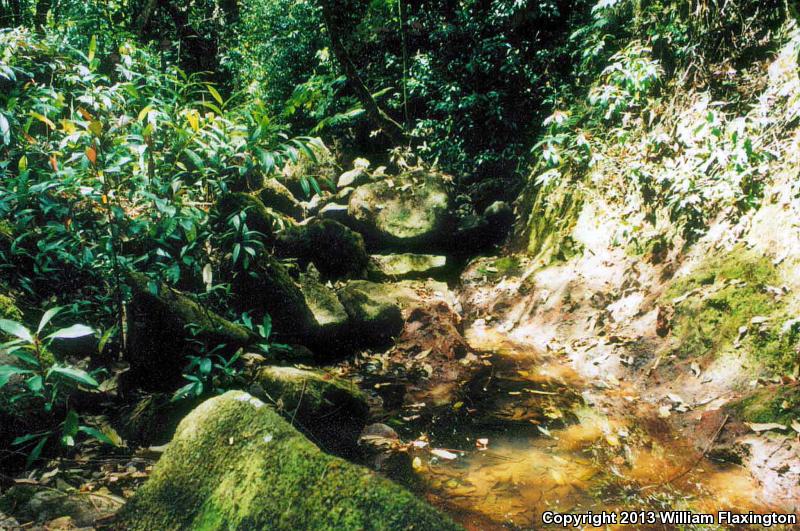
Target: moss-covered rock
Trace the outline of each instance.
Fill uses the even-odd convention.
[[[359,228],[373,245],[380,248],[393,247],[412,249],[419,249],[443,244],[452,229],[452,220],[450,214],[450,199],[445,176],[436,173],[418,172],[383,179],[357,188],[350,197],[348,207],[350,215]]]
[[[374,530],[459,529],[452,521],[399,486],[363,468],[322,452],[263,402],[243,392],[233,391],[207,401],[181,422],[176,435],[148,480],[120,512],[115,528],[133,531],[162,529],[234,530],[257,529]]]
[[[352,325],[359,336],[370,342],[379,342],[384,341],[399,334],[402,329],[404,321],[401,310],[398,304],[399,290],[389,285],[363,281],[354,281],[347,284],[339,293],[339,298],[351,320]]]
[[[264,205],[293,218],[298,221],[302,219],[304,211],[302,206],[287,187],[282,184],[274,177],[265,181],[264,188],[258,192],[258,196]]]
[[[241,272],[234,276],[233,289],[236,303],[240,311],[247,311],[260,318],[266,313],[272,317],[274,334],[284,341],[294,341],[299,343],[325,347],[324,354],[335,354],[337,343],[330,343],[347,333],[348,315],[332,290],[310,275],[301,274],[296,281],[289,273],[289,271],[280,261],[262,252],[248,271]]]
[[[759,389],[741,399],[735,401],[726,407],[741,420],[754,423],[779,423],[789,426],[794,421],[800,420],[800,385],[796,384],[788,385],[777,385]]]
[[[237,272],[233,278],[232,287],[235,304],[240,311],[249,311],[259,318],[266,314],[271,315],[274,332],[283,339],[300,339],[312,333],[314,321],[313,315],[298,284],[290,275],[288,270],[280,261],[266,253],[260,253],[253,262],[249,270]]]
[[[223,231],[227,229],[227,220],[233,213],[246,212],[246,223],[249,229],[261,233],[265,243],[270,244],[274,242],[278,231],[294,224],[292,220],[276,211],[266,207],[264,203],[258,197],[242,192],[235,192],[221,195],[214,207],[213,212],[216,219],[217,230]]]
[[[289,422],[308,435],[310,439],[325,449],[338,454],[348,454],[355,448],[360,431],[366,423],[369,410],[365,396],[354,384],[323,371],[288,367],[265,367],[259,371],[250,390],[252,394],[276,406],[276,408]]]
[[[180,378],[181,370],[186,364],[186,356],[196,350],[198,342],[210,349],[223,344],[229,352],[252,343],[255,339],[254,334],[245,327],[230,322],[202,306],[191,298],[164,285],[157,285],[157,294],[151,291],[148,278],[143,274],[131,273],[128,280],[132,293],[132,299],[128,307],[128,334],[127,359],[130,364],[130,370],[126,380],[148,390],[170,390]]]
[[[17,321],[21,321],[23,317],[22,311],[18,308],[14,299],[7,295],[0,293],[0,318]]]
[[[404,279],[434,277],[444,272],[447,265],[447,260],[446,256],[436,255],[402,253],[404,254],[378,255],[371,255],[372,267],[369,275],[371,280]]]
[[[778,272],[767,257],[740,247],[725,254],[711,256],[690,274],[676,279],[662,298],[662,304],[671,304],[677,300],[672,327],[672,353],[684,358],[720,354],[739,340],[762,367],[780,372],[790,368],[795,356],[789,336],[781,332],[780,328],[784,321],[784,302],[770,294],[765,287],[779,283]],[[752,323],[754,319],[764,321],[759,324]]]
[[[297,257],[302,267],[312,262],[325,279],[351,278],[360,278],[365,275],[369,261],[363,237],[358,233],[338,222],[330,219],[316,219],[306,224],[286,230],[280,237],[278,252],[283,256]]]

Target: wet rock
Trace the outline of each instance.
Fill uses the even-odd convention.
[[[359,229],[373,246],[380,248],[388,247],[410,249],[420,249],[440,246],[450,233],[451,226],[450,207],[450,200],[445,176],[437,173],[421,172],[410,172],[394,177],[386,177],[382,180],[364,185],[356,189],[351,196],[348,205],[350,215]]]
[[[338,191],[332,200],[332,202],[336,204],[347,205],[350,197],[355,190],[355,187],[345,187]]]
[[[371,256],[373,266],[370,271],[371,280],[402,279],[409,279],[434,277],[446,270],[447,260],[446,256],[404,253],[406,254],[376,255]]]
[[[211,530],[234,529],[459,529],[449,519],[399,486],[363,468],[322,452],[272,409],[247,393],[233,391],[207,401],[181,422],[177,434],[155,467],[152,476],[121,511],[114,528],[135,531],[157,529],[200,529]]]
[[[365,275],[369,261],[362,235],[331,219],[317,220],[287,230],[280,237],[278,252],[281,256],[298,258],[301,268],[312,262],[324,279],[360,278]]]
[[[363,281],[352,281],[339,292],[339,299],[344,307],[358,336],[369,342],[382,342],[398,334],[402,330],[403,318],[401,310],[397,303],[397,296],[391,285],[380,284]]]
[[[180,380],[181,371],[186,364],[186,355],[196,352],[198,342],[210,349],[223,344],[228,353],[251,343],[256,339],[254,334],[245,327],[230,322],[204,307],[189,297],[162,284],[157,286],[158,293],[151,292],[149,279],[144,275],[137,273],[130,273],[128,283],[132,292],[132,299],[127,308],[128,347],[126,356],[131,367],[124,380],[147,390],[171,390]]]
[[[303,218],[303,208],[299,201],[295,198],[291,191],[282,184],[276,178],[272,178],[265,181],[264,188],[258,192],[258,196],[264,205],[299,221]]]
[[[359,434],[366,422],[369,410],[365,396],[354,384],[320,370],[301,369],[292,367],[266,367],[259,371],[250,390],[253,395],[275,406],[282,416],[318,445],[327,450],[340,455],[353,454]]]
[[[408,484],[413,482],[414,476],[411,456],[407,450],[407,446],[400,439],[397,433],[390,427],[384,424],[376,423],[365,427],[360,436],[358,442],[365,456],[365,460],[373,469],[394,480]]]

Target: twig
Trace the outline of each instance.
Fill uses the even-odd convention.
[[[729,419],[730,414],[726,414],[722,422],[698,458],[688,467],[677,475],[656,486],[660,487],[673,482],[689,473],[703,460],[717,439]]]

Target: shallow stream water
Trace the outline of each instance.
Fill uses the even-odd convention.
[[[468,529],[543,529],[541,516],[544,511],[579,513],[608,511],[659,510],[688,510],[698,513],[714,513],[723,509],[739,513],[780,511],[760,500],[758,486],[744,467],[713,462],[703,457],[704,451],[692,446],[685,434],[678,433],[648,405],[641,402],[633,387],[623,383],[613,389],[583,381],[564,358],[554,353],[541,353],[491,337],[470,337],[474,349],[492,353],[492,373],[481,390],[493,396],[476,398],[476,407],[497,407],[492,418],[504,421],[506,426],[474,424],[457,432],[468,447],[472,440],[476,446],[451,459],[433,458],[417,461],[418,490],[433,503],[447,511]],[[727,527],[660,525],[610,525],[606,529],[723,529]]]

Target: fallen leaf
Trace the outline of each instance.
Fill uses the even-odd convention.
[[[659,417],[662,418],[666,418],[670,417],[671,413],[671,407],[667,405],[666,405],[659,407]]]
[[[753,431],[758,433],[767,431],[776,430],[786,430],[787,428],[785,425],[777,423],[746,423],[751,429]]]
[[[457,459],[458,455],[454,453],[447,450],[441,449],[431,449],[430,452],[435,456],[443,459],[450,460]]]
[[[800,421],[796,420],[793,420],[791,424],[792,429],[798,433],[799,435],[800,433]]]

